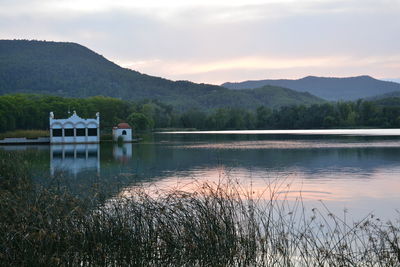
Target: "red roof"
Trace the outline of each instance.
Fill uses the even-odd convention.
[[[117,126],[117,128],[122,129],[131,129],[131,126],[127,123],[119,123]]]

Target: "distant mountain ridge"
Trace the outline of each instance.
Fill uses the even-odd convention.
[[[398,83],[400,83],[400,78],[390,78],[392,79],[388,78],[390,79],[383,79],[381,80],[388,81]]]
[[[394,82],[377,80],[369,76],[362,76],[343,78],[332,78],[322,77],[309,76],[295,80],[286,79],[276,80],[263,80],[247,81],[235,83],[225,83],[221,86],[231,89],[247,89],[261,87],[267,85],[284,87],[301,92],[308,92],[313,95],[323,98],[323,99],[335,101],[342,100],[356,100],[362,98],[372,97],[377,95],[389,93],[396,91],[400,91],[400,84]]]
[[[321,103],[323,100],[308,93],[297,92],[289,89],[273,86],[267,86],[255,90],[237,91],[218,86],[205,84],[198,84],[187,81],[173,81],[140,73],[129,69],[122,68],[98,54],[81,45],[75,43],[19,40],[0,40],[0,94],[19,93],[34,93],[49,94],[70,97],[84,97],[100,95],[120,98],[128,100],[157,99],[163,102],[174,105],[177,109],[184,110],[195,108],[205,110],[223,107],[237,107],[249,109],[254,109],[261,105],[272,107],[278,107],[284,105],[291,105]]]

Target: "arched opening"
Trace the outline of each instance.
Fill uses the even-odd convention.
[[[62,137],[62,125],[59,123],[53,123],[50,128],[52,128],[52,136],[55,137]]]
[[[70,122],[66,122],[63,126],[64,130],[64,136],[67,137],[73,137],[74,135],[74,128],[75,128],[73,123]]]
[[[86,136],[86,131],[85,127],[86,127],[84,123],[80,122],[79,122],[75,125],[76,131],[76,136],[81,137]]]
[[[122,133],[122,135],[127,135],[127,134],[126,130],[123,130]]]
[[[88,132],[88,136],[98,136],[98,125],[95,123],[91,122],[87,124]]]

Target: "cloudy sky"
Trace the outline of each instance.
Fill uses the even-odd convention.
[[[226,81],[239,81],[253,79],[282,78],[298,78],[309,75],[342,77],[360,75],[370,75],[377,78],[400,78],[400,0],[127,0],[0,0],[0,39],[32,39],[77,42],[91,49],[122,66],[145,73],[172,79],[219,84]]]

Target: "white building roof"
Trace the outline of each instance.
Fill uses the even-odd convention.
[[[63,126],[67,124],[71,124],[74,126],[79,124],[83,124],[85,126],[94,125],[98,128],[100,123],[99,119],[99,115],[98,111],[96,114],[96,118],[94,119],[85,119],[78,116],[75,111],[74,111],[72,115],[68,118],[64,119],[54,119],[54,115],[53,112],[50,112],[50,127],[51,129],[53,125],[58,125]]]

